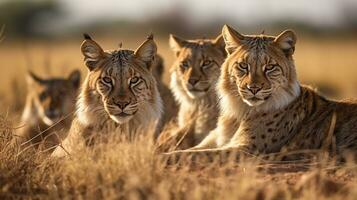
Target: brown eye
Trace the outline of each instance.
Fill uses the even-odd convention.
[[[134,77],[130,79],[130,83],[133,84],[137,83],[139,80],[139,78],[135,76],[136,77]]]
[[[180,65],[182,68],[187,69],[189,66],[188,62],[186,61],[182,61]]]
[[[202,64],[201,66],[204,67],[206,67],[212,63],[212,61],[210,60],[205,60]]]
[[[270,65],[266,65],[264,70],[267,71],[271,71],[275,69],[277,65],[275,64],[268,64]]]
[[[248,64],[242,62],[237,64],[238,65],[238,69],[245,71],[249,70],[248,69]]]
[[[112,83],[112,79],[108,77],[104,77],[103,80],[106,84],[107,83],[111,84]]]

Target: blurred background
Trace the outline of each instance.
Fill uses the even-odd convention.
[[[350,98],[357,97],[357,0],[300,0],[296,1],[276,0],[160,0],[130,0],[124,1],[112,0],[0,0],[0,26],[4,25],[4,37],[0,44],[0,95],[1,111],[10,111],[17,114],[22,108],[26,91],[25,73],[29,68],[42,77],[57,76],[67,76],[73,68],[80,69],[84,76],[86,72],[79,49],[82,39],[82,33],[87,32],[106,49],[116,49],[119,43],[123,43],[123,47],[134,49],[143,41],[148,33],[153,32],[159,47],[158,51],[165,59],[166,70],[165,83],[169,80],[169,70],[174,57],[168,45],[168,34],[172,33],[187,39],[199,37],[216,37],[220,32],[223,24],[229,24],[243,34],[258,34],[264,30],[266,34],[275,35],[288,28],[294,29],[298,35],[298,41],[295,56],[297,71],[301,82],[313,85],[332,98]]]

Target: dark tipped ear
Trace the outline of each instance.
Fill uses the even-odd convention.
[[[84,61],[86,65],[90,71],[94,70],[96,68],[99,61],[104,58],[104,52],[100,45],[95,42],[88,34],[83,34],[85,39],[82,44],[81,47],[81,51],[84,56]]]
[[[29,85],[36,84],[41,84],[45,82],[44,80],[31,71],[30,70],[27,72],[26,79],[26,80]]]
[[[68,79],[74,86],[74,87],[78,88],[80,84],[80,79],[81,75],[79,70],[75,70],[73,71],[72,71],[68,78]]]
[[[182,48],[188,43],[187,41],[176,36],[172,34],[170,34],[169,39],[169,44],[172,50],[175,52],[176,56],[178,56]]]
[[[295,46],[297,39],[297,37],[294,31],[290,30],[286,30],[280,34],[275,38],[274,42],[284,53],[287,57],[288,57],[292,56],[295,50]]]
[[[135,50],[134,55],[139,59],[145,62],[148,67],[149,68],[150,68],[155,57],[157,52],[157,46],[154,40],[153,39],[153,35],[151,34],[147,39],[146,41],[145,41]]]
[[[222,29],[222,35],[224,39],[225,43],[225,48],[228,54],[232,54],[239,46],[241,46],[245,39],[245,36],[244,36],[229,26],[228,25],[224,25]]]
[[[225,47],[225,42],[222,34],[220,35],[215,39],[214,38],[213,44],[215,47],[219,49],[226,54]]]

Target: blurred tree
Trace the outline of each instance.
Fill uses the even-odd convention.
[[[6,24],[6,29],[7,35],[11,37],[18,36],[36,36],[37,34],[35,28],[41,16],[53,17],[61,13],[60,11],[57,0],[8,0],[0,3],[0,24]]]
[[[342,4],[341,6],[343,10],[342,14],[343,13],[344,14],[343,16],[345,20],[345,22],[348,27],[349,28],[355,31],[357,31],[357,11],[356,13],[357,7],[357,3],[355,3],[349,2],[351,3]]]
[[[5,27],[3,24],[0,29],[0,43],[4,38],[5,37],[4,34]]]

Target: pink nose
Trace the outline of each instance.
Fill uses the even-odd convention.
[[[187,81],[193,86],[200,80],[196,79],[193,79],[191,78]]]

